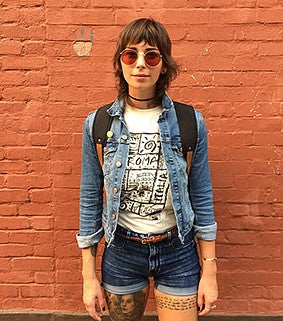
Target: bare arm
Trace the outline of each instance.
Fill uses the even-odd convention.
[[[210,260],[206,261],[202,258],[209,258],[207,259],[215,258],[215,241],[207,241],[199,239],[198,241],[199,243],[202,265],[202,274],[201,279],[199,284],[198,299],[198,305],[201,311],[200,311],[199,315],[203,315],[209,312],[211,307],[213,306],[217,299],[218,295],[218,290],[216,274],[217,272],[216,260]]]
[[[83,300],[87,310],[92,317],[96,320],[101,321],[101,318],[105,309],[105,305],[101,287],[99,281],[96,276],[96,269],[95,258],[91,252],[91,247],[82,249],[82,265],[83,287]]]

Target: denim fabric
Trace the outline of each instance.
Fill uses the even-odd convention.
[[[89,114],[84,123],[82,146],[82,164],[80,206],[80,228],[77,240],[80,248],[85,248],[97,244],[104,234],[109,245],[113,240],[118,222],[121,186],[129,150],[129,133],[124,120],[124,101],[116,100],[107,112],[113,117],[111,129],[113,136],[108,138],[105,152],[103,170],[100,166],[92,136],[92,127],[95,115],[95,111]],[[174,211],[178,228],[180,241],[183,242],[186,235],[193,229],[196,237],[205,240],[215,240],[216,236],[217,225],[214,219],[211,180],[208,160],[207,145],[207,131],[201,112],[195,111],[196,115],[198,131],[198,139],[192,162],[189,180],[186,170],[186,162],[181,151],[182,147],[177,118],[172,100],[166,94],[162,100],[163,111],[158,120],[162,150],[167,167]],[[106,201],[103,207],[103,185],[106,192]]]
[[[200,268],[197,250],[194,238],[192,231],[186,235],[183,245],[178,237],[169,237],[167,240],[152,244],[143,244],[139,242],[130,240],[130,236],[146,237],[151,235],[134,233],[118,226],[117,230],[126,236],[122,237],[116,234],[109,247],[105,246],[102,262],[102,278],[103,286],[107,291],[117,294],[127,294],[139,291],[149,283],[148,278],[153,276],[154,282],[154,286],[160,291],[172,295],[192,295],[197,293],[200,276]]]

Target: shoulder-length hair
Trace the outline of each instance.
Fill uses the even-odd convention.
[[[172,47],[170,38],[166,30],[162,24],[150,18],[142,18],[133,21],[124,28],[119,37],[117,42],[116,49],[113,60],[114,69],[117,80],[118,98],[128,101],[128,84],[124,78],[122,70],[122,66],[120,60],[120,54],[129,44],[134,45],[143,42],[147,43],[151,46],[156,46],[162,56],[163,67],[166,72],[160,74],[159,78],[156,84],[156,88],[155,97],[151,104],[161,104],[161,99],[165,92],[169,88],[171,81],[178,75],[178,67],[171,55],[171,49]]]

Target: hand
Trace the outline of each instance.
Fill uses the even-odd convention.
[[[201,278],[199,285],[198,294],[198,299],[199,315],[201,316],[207,314],[216,308],[215,302],[216,302],[218,295],[218,289],[217,284],[216,273],[215,275],[211,275],[207,276],[203,275]]]
[[[99,282],[97,278],[92,278],[90,279],[84,279],[83,294],[83,301],[86,307],[86,309],[90,315],[94,320],[101,321],[102,316],[104,311],[105,311],[105,304],[102,292],[102,289]]]

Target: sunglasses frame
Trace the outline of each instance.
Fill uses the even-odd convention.
[[[144,57],[145,63],[150,67],[155,67],[159,64],[162,59],[162,56],[158,50],[156,50],[152,49],[142,53]],[[137,61],[139,54],[140,53],[136,50],[130,48],[126,48],[121,52],[120,53],[120,57],[121,61],[127,65],[133,65]],[[136,53],[136,58],[134,62],[129,64],[123,61],[123,57],[121,56],[127,51],[128,51]],[[152,52],[156,53],[158,54],[160,59],[156,65],[152,65],[148,63],[146,59],[146,55]]]

